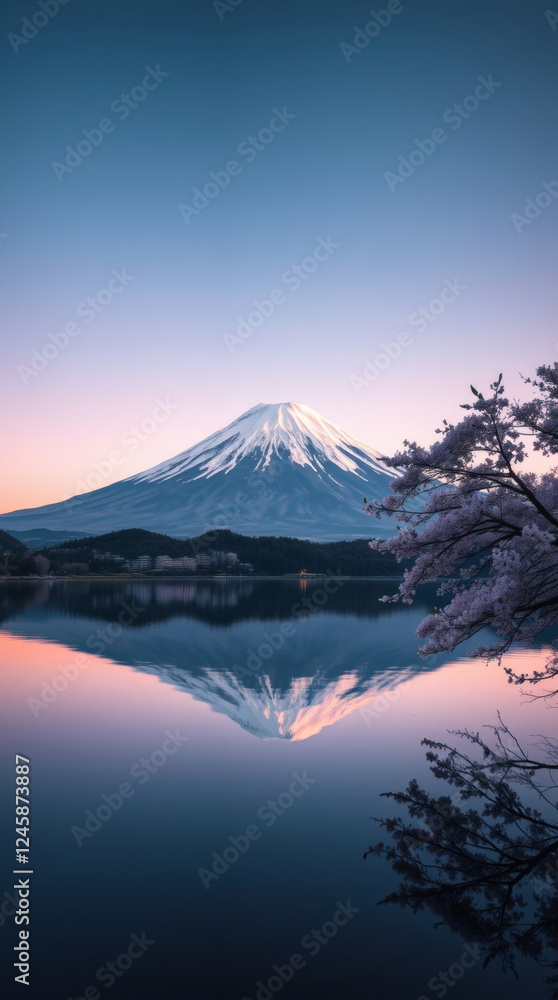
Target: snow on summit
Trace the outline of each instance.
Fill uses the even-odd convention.
[[[0,515],[0,526],[7,531],[47,529],[99,534],[126,528],[141,528],[181,538],[193,538],[215,527],[224,527],[238,534],[297,537],[320,541],[371,537],[389,537],[397,528],[389,518],[372,522],[364,511],[364,498],[377,501],[388,494],[393,478],[400,473],[384,465],[378,452],[349,435],[306,405],[287,402],[275,404],[257,404],[224,428],[155,467],[57,503]]]
[[[192,479],[209,478],[218,473],[228,473],[243,459],[254,456],[254,470],[260,470],[267,467],[273,455],[290,459],[295,465],[307,465],[316,472],[323,471],[323,458],[344,470],[365,479],[361,469],[362,464],[390,476],[395,474],[381,462],[379,453],[346,434],[340,427],[328,421],[311,408],[303,404],[287,402],[276,404],[260,404],[247,411],[230,424],[174,458],[131,478],[136,481],[158,482],[195,469]]]

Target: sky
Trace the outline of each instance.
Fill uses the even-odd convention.
[[[502,371],[511,395],[526,397],[522,376],[557,358],[556,287],[558,17],[540,0],[385,0],[375,6],[350,0],[241,0],[227,1],[66,0],[7,0],[1,16],[4,94],[0,260],[3,306],[0,412],[4,434],[0,512],[57,501],[79,492],[79,483],[101,465],[106,484],[150,467],[199,441],[257,403],[302,402],[385,455],[410,437],[428,445],[443,418],[458,418],[472,383],[483,389]],[[125,455],[118,467],[109,459],[116,449]]]

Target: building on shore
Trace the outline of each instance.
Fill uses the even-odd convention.
[[[186,557],[173,558],[166,555],[160,555],[155,558],[154,569],[158,571],[171,570],[179,570],[191,572],[195,571],[196,567],[196,559],[192,557]]]
[[[151,556],[147,555],[143,555],[129,561],[125,565],[130,572],[144,572],[152,569],[152,565],[153,561]]]

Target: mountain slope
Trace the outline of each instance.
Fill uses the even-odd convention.
[[[94,534],[127,528],[137,527],[181,537],[199,535],[216,528],[226,528],[241,534],[294,536],[319,541],[390,535],[396,530],[393,522],[371,521],[363,512],[363,496],[370,500],[385,496],[395,472],[382,464],[379,453],[344,433],[341,429],[302,404],[261,404],[241,415],[236,421],[175,457],[133,477],[60,503],[0,515],[0,524],[5,530],[58,529]]]
[[[27,547],[23,542],[7,533],[7,532],[0,529],[0,554],[5,553],[9,553],[24,552]]]

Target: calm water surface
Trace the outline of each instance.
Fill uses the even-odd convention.
[[[431,979],[460,960],[464,942],[444,927],[434,928],[434,917],[375,905],[398,884],[390,868],[362,853],[381,836],[370,816],[395,812],[379,793],[405,787],[412,776],[434,787],[420,744],[421,738],[447,739],[447,730],[495,723],[497,709],[518,736],[554,731],[554,714],[542,703],[524,703],[496,665],[488,668],[458,653],[422,662],[417,656],[416,625],[436,602],[435,590],[426,590],[414,607],[379,604],[378,597],[397,588],[392,582],[348,581],[328,596],[317,581],[173,581],[116,583],[41,582],[0,584],[0,642],[2,650],[3,760],[10,761],[14,751],[32,758],[32,963],[34,984],[25,995],[44,998],[113,997],[189,997],[228,1000],[332,998],[426,1000],[444,995]],[[519,962],[520,982],[479,962],[446,992],[451,999],[538,1000],[548,996],[538,964]],[[13,850],[10,805],[2,853],[2,901],[9,899]],[[111,973],[106,964],[126,952],[135,933],[145,948],[128,969]],[[8,950],[16,942],[9,901],[0,916],[0,937]],[[2,804],[11,803],[13,779],[9,768],[3,768]],[[305,962],[291,975],[285,967],[295,953]],[[543,648],[514,656],[544,662]]]

